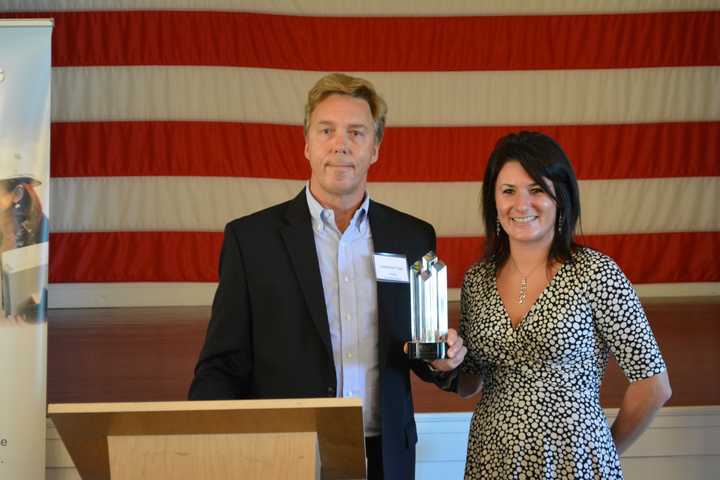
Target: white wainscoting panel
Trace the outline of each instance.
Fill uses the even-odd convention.
[[[626,480],[715,480],[720,479],[720,406],[704,406],[700,407],[668,407],[661,410],[645,433],[621,458]],[[434,480],[440,478],[450,480],[463,478],[469,424],[472,413],[416,414],[418,433],[416,480]],[[606,409],[609,423],[613,421],[618,409]]]
[[[48,417],[47,421],[46,440],[46,480],[81,480],[72,460],[65,447],[52,421]]]
[[[621,459],[626,480],[720,480],[720,406],[704,406],[700,407],[664,407],[644,434]],[[470,413],[449,413],[416,414],[418,433],[416,480],[451,480],[463,478]],[[48,418],[46,458],[46,480],[81,480],[52,422]],[[607,409],[606,413],[611,423],[614,419],[618,409]]]

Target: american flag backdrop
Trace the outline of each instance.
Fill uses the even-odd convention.
[[[377,164],[370,169],[371,197],[431,222],[439,235],[438,254],[449,264],[450,288],[459,288],[465,269],[481,255],[483,240],[479,200],[483,171],[494,142],[505,133],[522,128],[546,131],[560,142],[575,165],[582,196],[582,241],[614,257],[643,296],[720,295],[720,2],[716,0],[600,0],[385,2],[178,0],[103,1],[99,0],[0,1],[0,17],[54,17],[51,158],[51,306],[150,305],[209,303],[214,289],[223,227],[227,221],[293,197],[310,175],[303,153],[303,107],[308,89],[325,72],[343,71],[370,79],[389,103],[388,127]]]

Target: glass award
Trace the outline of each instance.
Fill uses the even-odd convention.
[[[412,340],[408,345],[408,354],[411,359],[420,359],[429,361],[445,358],[446,354],[446,337],[448,332],[447,269],[446,265],[438,259],[434,252],[430,251],[409,268],[410,286],[411,331]]]

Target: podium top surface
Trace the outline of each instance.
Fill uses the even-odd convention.
[[[116,402],[94,403],[60,403],[48,405],[48,415],[52,416],[64,414],[119,413],[184,412],[241,410],[273,410],[304,409],[347,408],[362,407],[362,399],[355,397],[349,398],[312,398],[290,399],[244,400],[185,401],[155,402]]]

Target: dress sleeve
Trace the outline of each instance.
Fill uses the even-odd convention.
[[[628,380],[632,382],[664,372],[666,366],[642,306],[630,282],[615,262],[607,257],[602,257],[590,274],[589,282],[594,320],[598,332],[613,354]]]
[[[485,293],[482,288],[483,282],[482,280],[483,270],[479,265],[475,265],[466,272],[461,292],[460,305],[460,311],[459,334],[463,339],[468,350],[464,360],[459,368],[461,373],[472,375],[478,375],[485,378],[488,373],[488,365],[480,359],[480,348],[477,343],[481,336],[481,332],[477,332],[477,325],[473,325],[473,313],[482,302],[482,297]]]

